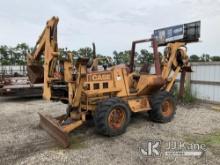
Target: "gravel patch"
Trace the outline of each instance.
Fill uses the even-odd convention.
[[[160,158],[147,157],[141,154],[140,147],[149,140],[154,139],[161,140],[161,150],[165,149],[165,145],[170,141],[185,141],[189,137],[192,139],[198,136],[205,136],[211,133],[220,131],[220,112],[212,110],[208,104],[197,104],[193,106],[178,106],[176,116],[172,122],[164,124],[155,123],[150,121],[147,114],[136,114],[132,116],[132,119],[126,133],[120,136],[110,138],[101,136],[96,134],[93,121],[89,121],[85,126],[71,133],[72,143],[69,149],[64,149],[57,144],[47,133],[38,126],[39,122],[39,117],[37,112],[44,112],[55,116],[61,114],[65,113],[66,105],[58,102],[50,102],[39,99],[4,99],[0,98],[0,164],[29,164],[70,164],[83,165],[81,164],[92,165],[119,164],[123,165],[144,164],[188,164],[220,164],[220,152],[214,152],[208,147],[206,152],[201,158],[193,157],[178,157],[175,159],[166,157],[162,154]]]

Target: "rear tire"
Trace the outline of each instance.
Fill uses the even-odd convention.
[[[151,100],[151,104],[152,110],[149,111],[149,115],[150,119],[157,122],[164,123],[170,122],[173,118],[175,114],[176,110],[176,103],[174,98],[172,94],[168,92],[164,91],[161,91],[152,96]]]
[[[97,105],[94,117],[95,127],[96,125],[96,131],[100,134],[108,136],[114,136],[119,135],[125,132],[127,127],[130,120],[131,112],[129,107],[127,103],[122,100],[118,98],[111,98],[106,100],[105,100]]]

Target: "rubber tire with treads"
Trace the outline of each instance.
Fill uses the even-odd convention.
[[[108,99],[98,103],[96,109],[94,116],[94,120],[97,133],[107,136],[116,136],[124,133],[130,121],[131,111],[127,103],[122,100],[123,99],[117,98],[110,98]],[[111,128],[108,122],[108,118],[110,114],[110,113],[115,107],[120,107],[125,113],[125,119],[123,124],[120,128],[116,129]]]
[[[150,119],[156,122],[165,123],[170,122],[174,117],[176,109],[176,102],[172,94],[168,92],[164,91],[160,91],[153,95],[152,96],[150,102],[151,100],[151,104],[152,110],[149,111],[149,115]],[[168,116],[163,115],[162,105],[164,101],[169,101],[172,105],[173,109],[170,115]]]

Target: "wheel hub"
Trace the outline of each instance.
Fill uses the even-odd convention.
[[[110,113],[108,118],[109,126],[114,129],[116,129],[121,128],[125,121],[125,112],[120,108],[114,108]]]
[[[170,116],[171,115],[173,111],[173,107],[172,103],[168,100],[167,100],[163,102],[162,107],[162,112],[164,116]]]

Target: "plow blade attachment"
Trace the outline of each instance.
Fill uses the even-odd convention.
[[[67,148],[70,144],[70,140],[68,134],[69,133],[64,132],[64,131],[61,125],[60,124],[63,117],[64,119],[64,116],[59,117],[57,118],[53,118],[53,117],[48,115],[44,115],[40,113],[39,112],[40,120],[40,127],[47,131],[49,134],[65,148]]]

